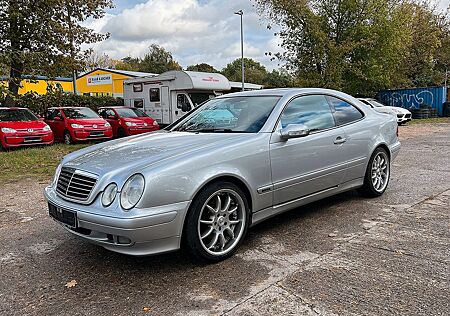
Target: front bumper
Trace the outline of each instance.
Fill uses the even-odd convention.
[[[73,130],[72,135],[73,140],[77,141],[98,140],[110,139],[113,137],[113,133],[111,128],[107,129],[91,129]]]
[[[102,246],[107,249],[116,252],[135,256],[149,255],[171,251],[179,249],[185,214],[189,206],[189,201],[144,209],[134,210],[127,212],[117,210],[110,214],[103,208],[98,200],[90,205],[83,205],[67,201],[58,196],[53,188],[50,186],[45,189],[44,194],[47,201],[58,208],[71,211],[76,213],[76,226],[72,227],[54,219],[59,224],[72,234],[89,242]],[[119,212],[124,213],[121,217]]]
[[[409,121],[411,121],[412,117],[411,118],[411,114],[397,114],[397,122],[400,123],[405,123]]]
[[[24,146],[43,145],[49,145],[53,144],[54,139],[53,134],[50,130],[50,132],[32,133],[18,133],[9,135],[9,134],[4,135],[1,140],[1,143],[4,148],[11,148]]]

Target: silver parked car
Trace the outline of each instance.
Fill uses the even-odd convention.
[[[175,250],[184,245],[197,257],[212,261],[222,260],[232,255],[244,238],[249,227],[277,214],[341,192],[357,188],[367,197],[381,196],[387,188],[390,176],[390,164],[400,150],[395,117],[374,112],[349,95],[337,91],[321,89],[274,89],[224,95],[208,101],[162,131],[120,139],[92,146],[67,155],[58,167],[53,181],[45,190],[50,215],[72,234],[116,252],[133,255],[147,255]]]

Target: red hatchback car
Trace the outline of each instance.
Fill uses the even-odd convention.
[[[111,139],[113,135],[111,127],[109,123],[100,117],[91,109],[84,107],[59,107],[57,108],[49,108],[45,115],[45,121],[52,129],[56,140],[63,141],[67,144],[69,144],[80,141],[95,140],[106,140]]]
[[[121,137],[139,134],[159,130],[159,126],[156,120],[150,117],[141,110],[136,108],[130,107],[104,107],[99,109],[99,115],[108,121],[111,125],[113,129],[113,133],[115,137]]]
[[[29,110],[25,108],[7,107],[0,107],[0,147],[7,149],[15,147],[34,145],[52,145],[54,138],[52,131],[49,126],[35,115]]]

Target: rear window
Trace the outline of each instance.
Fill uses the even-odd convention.
[[[39,119],[33,114],[33,113],[26,109],[0,109],[0,121],[6,122],[15,121],[35,121]]]
[[[88,108],[71,108],[69,109],[64,109],[63,111],[66,117],[73,119],[80,119],[95,118],[99,118],[99,115],[92,110]]]

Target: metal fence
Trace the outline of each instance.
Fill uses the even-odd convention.
[[[420,108],[421,105],[428,105],[433,108],[438,110],[438,115],[441,116],[443,115],[443,104],[446,100],[446,92],[444,87],[430,87],[426,88],[399,89],[391,90],[384,90],[379,92],[376,97],[379,100],[383,103],[390,106],[396,106],[405,108],[409,109]]]

